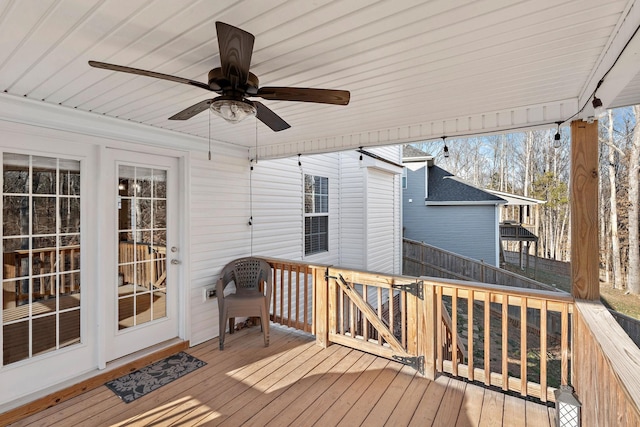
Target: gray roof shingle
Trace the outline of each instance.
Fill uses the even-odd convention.
[[[430,166],[428,172],[428,196],[425,201],[432,202],[487,202],[494,201],[499,203],[505,201],[504,199],[460,181],[454,175],[443,169],[437,166]]]

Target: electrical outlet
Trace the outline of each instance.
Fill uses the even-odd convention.
[[[209,299],[216,298],[216,286],[211,286],[203,289],[203,299],[205,302]]]

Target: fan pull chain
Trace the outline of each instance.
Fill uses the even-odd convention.
[[[211,114],[212,114],[209,108],[208,119],[208,159],[210,162],[211,158]]]

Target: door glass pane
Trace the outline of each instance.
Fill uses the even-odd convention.
[[[167,171],[133,166],[121,165],[118,170],[118,253],[118,329],[124,329],[147,323],[166,316],[166,300],[164,292],[152,292],[159,289],[166,290],[166,181]]]
[[[2,361],[5,365],[81,342],[80,329],[81,288],[80,283],[80,162],[75,160],[7,153],[3,153],[3,230],[2,241],[4,265],[3,273],[2,322],[3,346]]]

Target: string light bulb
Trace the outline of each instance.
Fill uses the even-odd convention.
[[[444,146],[443,151],[444,157],[447,158],[449,157],[449,150],[447,145],[446,144],[446,136],[444,136],[442,137]]]
[[[561,147],[561,143],[560,126],[563,123],[561,122],[556,122],[557,126],[557,130],[554,136],[554,141],[553,145],[555,149],[557,149]]]

